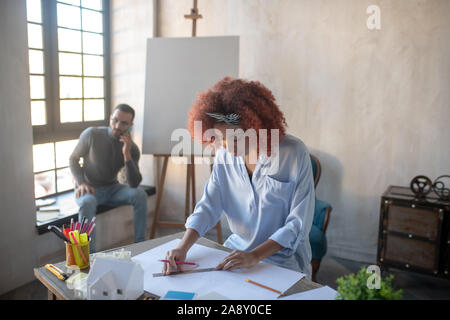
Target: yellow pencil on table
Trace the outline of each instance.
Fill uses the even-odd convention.
[[[283,293],[279,291],[274,289],[261,284],[248,279],[245,279],[245,281],[251,283],[260,287],[274,292],[280,294],[281,294]]]

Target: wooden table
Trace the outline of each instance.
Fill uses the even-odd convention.
[[[68,289],[64,281],[58,279],[44,267],[34,268],[34,273],[36,277],[48,290],[48,300],[75,300],[74,290]],[[122,247],[126,250],[131,251],[131,256],[135,256],[139,254],[161,245],[175,239],[181,239],[184,233],[183,231],[175,234],[138,243]],[[316,288],[322,287],[322,285],[311,281],[305,278],[303,278],[296,283],[286,291],[283,295],[288,295]],[[197,243],[208,247],[223,250],[229,252],[233,251],[232,250],[205,238],[200,238]],[[67,269],[64,261],[55,264],[55,266],[66,272]],[[90,269],[86,269],[81,271],[88,273]],[[121,248],[116,248],[106,251],[113,251]]]

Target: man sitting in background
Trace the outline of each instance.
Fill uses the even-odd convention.
[[[140,152],[136,144],[132,141],[130,133],[135,115],[133,108],[125,104],[120,104],[114,110],[110,118],[110,127],[91,127],[86,129],[81,133],[79,141],[70,158],[70,169],[76,181],[75,197],[79,208],[79,222],[84,216],[90,220],[96,215],[97,205],[104,204],[113,206],[128,205],[133,205],[134,215],[134,242],[145,241],[147,210],[147,195],[144,190],[137,188],[143,178],[139,171],[138,163],[140,156]],[[128,185],[120,184],[117,179],[118,171],[125,166]],[[90,251],[95,253],[95,230],[91,235]],[[79,165],[80,158],[83,158],[83,167]]]

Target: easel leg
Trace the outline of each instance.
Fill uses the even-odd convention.
[[[214,228],[216,229],[217,233],[217,240],[219,244],[223,244],[223,238],[222,233],[221,222],[220,219]],[[210,164],[210,170],[212,174],[213,168],[213,163]]]
[[[191,155],[191,165],[190,163],[191,169],[191,178],[192,196],[192,212],[195,208],[196,202],[196,194],[195,185],[196,187],[195,178],[195,170],[194,155]]]
[[[151,230],[150,239],[153,239],[155,236],[157,226],[163,227],[178,228],[184,228],[184,223],[175,222],[159,221],[160,213],[160,209],[164,186],[167,169],[169,155],[160,155],[157,157],[163,157],[164,159],[161,175],[158,181],[157,198],[155,213]],[[186,188],[185,211],[185,221],[191,213],[191,209],[190,205],[192,205],[192,211],[194,210],[196,203],[195,180],[195,170],[194,157],[193,154],[190,158],[190,164],[188,160],[186,178]],[[222,235],[221,222],[219,221],[214,228],[217,230],[217,235],[218,241],[221,245],[223,242]],[[214,165],[211,165],[211,172]],[[159,173],[155,176],[159,177]],[[192,193],[192,200],[191,197],[191,191]],[[158,168],[159,166],[159,160],[158,162]]]
[[[163,193],[164,183],[167,170],[168,160],[168,156],[164,156],[164,161],[161,176],[161,178],[158,185],[157,194],[158,192],[156,205],[154,218],[150,236],[150,239],[153,239],[155,237],[156,229],[157,226],[159,221],[160,209],[161,201]]]
[[[186,181],[186,188],[185,207],[185,220],[187,219],[190,214],[190,206],[189,202],[190,198],[190,184],[191,170],[190,166],[191,166],[188,162],[187,166]]]

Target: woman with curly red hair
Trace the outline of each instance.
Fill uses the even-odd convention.
[[[295,137],[286,133],[286,121],[275,101],[274,94],[259,82],[234,79],[228,77],[221,80],[210,89],[199,94],[189,113],[188,128],[194,138],[215,147],[215,160],[212,173],[205,187],[204,194],[185,223],[186,231],[178,246],[166,253],[166,258],[170,262],[164,264],[163,271],[166,275],[179,268],[175,261],[184,260],[188,251],[195,241],[216,225],[223,211],[226,215],[232,234],[223,245],[235,250],[216,266],[217,269],[230,270],[237,268],[249,268],[262,261],[300,271],[311,277],[311,251],[309,237],[314,211],[314,186],[309,152],[303,142]]]

